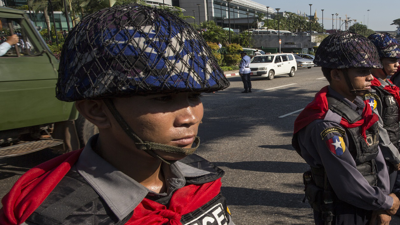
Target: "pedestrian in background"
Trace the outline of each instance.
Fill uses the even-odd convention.
[[[371,90],[371,83],[374,78],[369,70],[376,68],[382,68],[376,48],[365,36],[347,32],[341,32],[327,36],[319,46],[315,56],[314,62],[320,66],[329,84],[318,92],[313,100],[296,119],[294,126],[293,146],[312,169],[303,174],[306,196],[314,211],[314,219],[316,224],[330,224],[334,225],[345,224],[360,225],[373,224],[377,221],[381,224],[388,224],[391,219],[398,209],[400,203],[398,197],[390,191],[389,175],[383,155],[379,148],[378,115],[374,114],[369,104],[361,98]]]
[[[372,74],[375,79],[371,82],[374,92],[364,96],[365,100],[368,100],[371,107],[379,114],[379,145],[385,159],[386,159],[390,178],[390,190],[392,191],[397,175],[399,169],[400,171],[400,156],[399,152],[400,144],[399,110],[400,102],[399,88],[391,82],[389,78],[397,72],[397,68],[399,65],[398,61],[400,58],[400,46],[394,37],[387,33],[373,33],[368,38],[376,46],[383,68],[375,68],[371,70]]]
[[[26,224],[31,225],[66,224],[125,224],[129,225],[166,224],[197,224],[208,223],[233,225],[225,199],[221,193],[221,181],[224,171],[194,153],[200,143],[197,133],[204,113],[200,93],[226,89],[229,84],[206,42],[191,25],[165,10],[139,5],[131,4],[107,8],[86,16],[71,31],[71,37],[64,44],[60,62],[56,94],[60,101],[74,102],[81,115],[98,127],[100,133],[93,136],[83,149],[61,155],[30,170],[22,176],[2,201],[3,207],[0,213],[0,225]]]
[[[250,75],[251,71],[249,66],[250,64],[251,59],[247,54],[246,52],[242,51],[241,54],[242,59],[239,65],[239,74],[241,78],[244,85],[244,91],[241,93],[247,93],[252,92],[251,88],[252,88]]]

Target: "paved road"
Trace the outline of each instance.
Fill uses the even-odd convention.
[[[307,203],[302,203],[303,196],[302,173],[308,167],[291,146],[291,139],[294,121],[299,111],[311,101],[315,93],[327,84],[318,67],[310,69],[302,69],[297,72],[295,77],[283,76],[278,76],[272,81],[257,77],[252,77],[253,93],[242,94],[243,87],[240,77],[229,77],[231,84],[230,88],[216,93],[204,94],[203,101],[205,108],[205,116],[201,125],[199,134],[202,143],[197,153],[224,169],[226,173],[223,179],[223,186],[222,190],[227,199],[236,224],[240,225],[289,224],[312,224],[312,212]],[[48,150],[12,159],[0,160],[0,198],[4,195],[19,176],[29,168],[40,162],[55,156],[54,152]],[[391,224],[400,224],[394,220]]]

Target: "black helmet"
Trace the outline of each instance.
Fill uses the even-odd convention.
[[[104,9],[83,18],[81,22],[71,30],[64,44],[60,60],[59,75],[57,86],[57,98],[64,101],[74,101],[84,99],[93,99],[162,93],[185,92],[211,92],[227,88],[229,83],[207,44],[198,32],[185,21],[165,11],[146,6],[131,4]]]
[[[314,63],[322,67],[327,68],[335,69],[356,68],[382,68],[376,48],[373,43],[363,36],[358,34],[347,32],[341,32],[330,35],[323,40],[317,50],[315,56]]]

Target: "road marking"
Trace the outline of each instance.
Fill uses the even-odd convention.
[[[298,84],[296,83],[292,83],[290,84],[284,85],[271,88],[265,89],[262,90],[271,90],[280,88],[289,86]]]
[[[304,108],[297,110],[286,114],[278,117],[279,118],[283,118],[290,115],[294,114],[303,110]]]
[[[326,79],[325,77],[320,77],[322,78],[317,78],[317,80]]]

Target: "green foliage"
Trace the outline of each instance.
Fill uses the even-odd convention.
[[[233,43],[229,45],[227,45],[227,52],[233,54],[233,53],[236,54],[241,51],[243,51],[242,45],[241,47],[239,44]]]
[[[239,70],[239,67],[234,65],[235,66],[223,66],[220,68],[224,71],[225,71]]]
[[[207,42],[207,45],[211,48],[212,52],[212,53],[218,62],[218,63],[220,66],[223,62],[223,56],[220,51],[219,47],[217,43],[209,42]]]
[[[368,28],[367,26],[359,23],[356,23],[349,27],[349,31],[355,33],[360,34],[366,37],[367,37],[372,34],[375,33],[373,30],[369,29]]]
[[[279,22],[279,29],[282,30],[288,30],[294,33],[295,32],[309,32],[310,30],[310,22],[308,18],[302,15],[298,15],[294,13],[290,12],[286,12],[284,17],[280,15],[282,14],[278,14],[275,18],[266,20],[268,19],[266,18],[265,18],[261,20],[265,22],[264,26],[269,28],[270,29],[278,30],[278,20]],[[323,32],[322,26],[315,18],[311,18],[311,29],[312,31]]]
[[[225,45],[228,43],[229,39],[228,31],[223,30],[223,28],[219,26],[216,25],[214,21],[206,21],[208,22],[203,22],[201,25],[202,28],[206,30],[206,31],[202,33],[203,38],[208,42],[212,42],[217,43],[219,42]]]
[[[241,58],[240,54],[236,54],[230,53],[232,54],[226,54],[224,57],[224,61],[223,65],[238,65],[239,61],[240,63]]]
[[[219,49],[219,47],[217,43],[209,42],[207,42],[207,44],[211,49],[213,51],[218,51]]]

